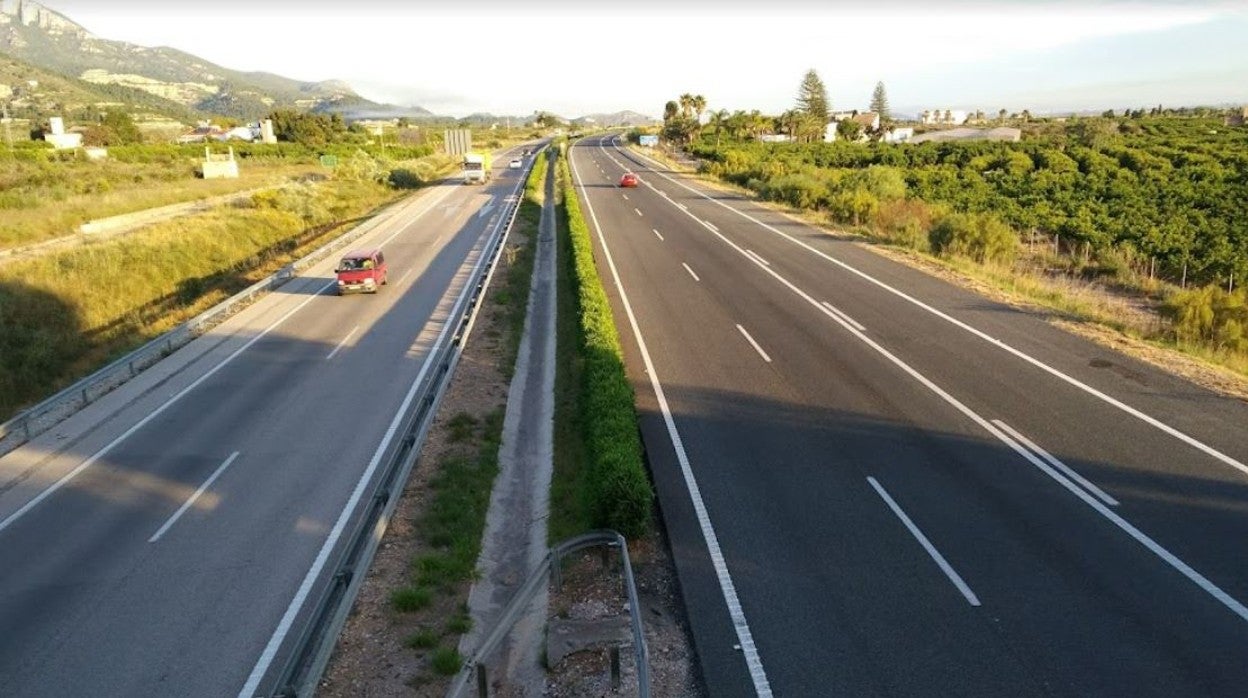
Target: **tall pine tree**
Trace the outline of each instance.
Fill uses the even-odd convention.
[[[889,108],[887,96],[884,84],[880,80],[875,87],[873,93],[870,103],[870,110],[879,115],[881,125],[891,121],[891,114]]]
[[[826,124],[831,106],[828,99],[825,85],[812,67],[805,75],[800,86],[796,104],[796,109],[801,112],[817,119],[819,124]]]

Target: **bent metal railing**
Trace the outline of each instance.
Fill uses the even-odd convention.
[[[478,698],[486,698],[488,689],[485,659],[495,651],[539,592],[545,588],[549,574],[553,575],[558,586],[562,561],[565,556],[590,547],[603,546],[617,549],[620,554],[628,602],[638,683],[638,697],[646,698],[650,697],[649,656],[644,637],[636,587],[626,541],[620,533],[612,530],[599,530],[576,536],[563,541],[551,548],[506,606],[498,622],[476,650],[465,661],[447,693],[448,698],[461,698],[476,675]]]

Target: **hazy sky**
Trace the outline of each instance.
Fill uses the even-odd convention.
[[[232,69],[267,71],[302,80],[342,79],[374,101],[423,106],[437,113],[460,116],[473,112],[525,115],[541,108],[567,116],[632,109],[658,117],[665,101],[685,92],[704,94],[711,109],[755,109],[774,114],[792,107],[803,72],[814,67],[826,84],[834,109],[865,109],[877,79],[885,83],[893,110],[914,112],[926,108],[1049,111],[1248,102],[1248,2],[938,2],[688,1],[542,2],[375,0],[243,2],[236,0],[188,3],[151,0],[46,0],[42,2],[100,36],[148,46],[172,46]]]

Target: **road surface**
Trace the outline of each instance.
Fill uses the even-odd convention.
[[[583,140],[569,151],[637,392],[643,434],[706,681],[712,696],[960,695],[1241,696],[1248,681],[1248,407],[1055,328],[1037,317],[975,295],[722,191],[712,189],[617,147],[606,137]],[[615,186],[625,170],[639,173],[642,186],[626,190]]]
[[[339,297],[333,292],[335,258],[326,260],[53,431],[0,460],[0,694],[7,696],[249,695],[271,690],[310,605],[330,569],[326,564],[356,514],[403,406],[487,236],[501,224],[505,198],[519,194],[524,171],[504,167],[487,187],[446,184],[425,191],[354,247],[384,246],[390,281],[378,294]]]

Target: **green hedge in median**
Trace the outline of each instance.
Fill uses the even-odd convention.
[[[582,366],[581,385],[581,421],[589,461],[585,469],[585,497],[593,526],[615,529],[631,539],[644,534],[650,521],[652,494],[643,461],[632,388],[626,376],[622,351],[606,293],[595,265],[589,228],[582,214],[565,157],[560,161],[558,171],[572,256]]]

